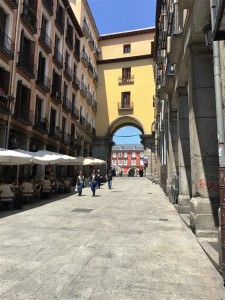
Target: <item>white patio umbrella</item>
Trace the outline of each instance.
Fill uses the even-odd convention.
[[[76,157],[75,165],[84,165],[82,166],[89,165],[99,165],[107,163],[103,160],[91,157],[83,157],[79,156],[81,157]]]
[[[74,164],[76,160],[76,158],[68,155],[58,153],[45,150],[41,150],[36,152],[31,152],[23,150],[18,150],[19,152],[28,154],[32,156],[32,163],[42,165],[54,164],[67,165]]]
[[[16,165],[17,167],[17,181],[18,183],[19,171],[19,165],[21,165],[30,164],[32,160],[32,156],[27,153],[22,153],[18,151],[14,150],[10,150],[2,148],[0,148],[0,165]]]

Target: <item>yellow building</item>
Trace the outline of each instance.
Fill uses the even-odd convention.
[[[106,152],[110,156],[112,136],[121,126],[132,125],[140,129],[143,134],[143,142],[145,146],[146,154],[151,149],[152,139],[152,126],[154,119],[154,111],[152,103],[154,92],[154,80],[153,43],[155,28],[147,28],[138,30],[109,34],[100,36],[98,45],[100,50],[100,54],[98,64],[98,74],[99,82],[97,90],[98,108],[96,116],[96,124],[97,138],[95,142],[95,155],[103,158]]]

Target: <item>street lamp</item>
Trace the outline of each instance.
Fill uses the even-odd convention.
[[[205,25],[203,29],[203,32],[205,39],[206,46],[210,49],[212,49],[213,42],[212,35],[212,30],[210,22],[209,24]]]

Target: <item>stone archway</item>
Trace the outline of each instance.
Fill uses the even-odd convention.
[[[133,117],[129,116],[123,116],[116,119],[106,128],[104,136],[96,136],[94,143],[93,150],[93,156],[103,159],[107,161],[106,167],[110,166],[111,150],[114,144],[112,139],[115,132],[119,129],[125,126],[132,126],[138,128],[142,133],[141,138],[141,142],[144,147],[144,154],[148,162],[145,167],[145,173],[147,177],[151,178],[155,171],[155,142],[154,133],[150,134],[146,134],[143,124],[137,119]]]

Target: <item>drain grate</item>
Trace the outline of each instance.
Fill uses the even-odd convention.
[[[168,221],[168,219],[159,219],[159,221]]]
[[[94,209],[77,208],[71,211],[73,212],[77,212],[88,213],[92,211]]]

